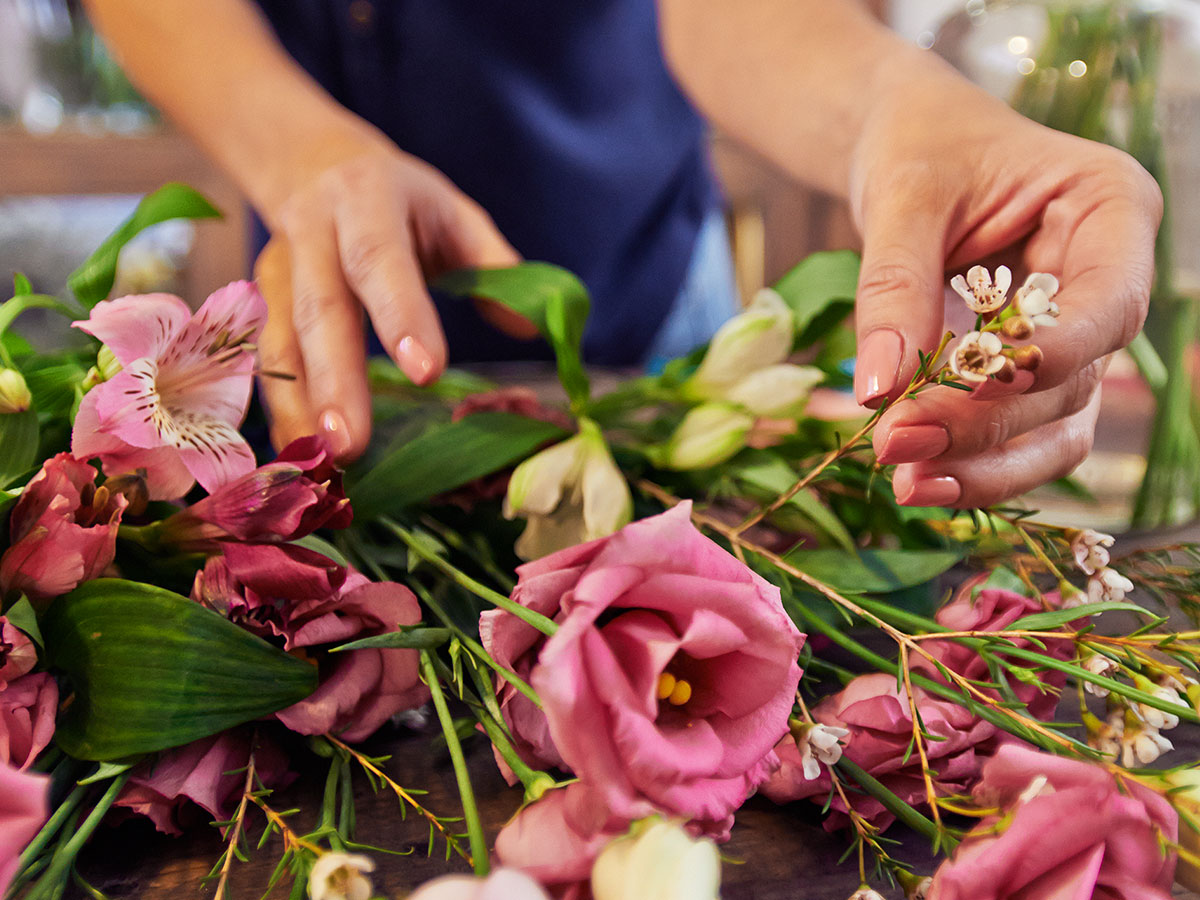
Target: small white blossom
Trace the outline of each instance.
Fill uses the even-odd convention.
[[[329,852],[320,856],[316,861],[309,876],[308,891],[312,900],[368,900],[372,895],[372,884],[365,874],[372,872],[375,866],[372,860],[363,855],[338,852]]]
[[[1070,548],[1079,569],[1089,576],[1094,574],[1099,570],[1107,567],[1110,560],[1108,549],[1112,547],[1115,540],[1113,536],[1095,531],[1090,528],[1077,533],[1071,542]]]
[[[1121,756],[1122,748],[1122,740],[1124,733],[1124,714],[1119,710],[1109,715],[1107,721],[1101,722],[1094,720],[1097,724],[1088,728],[1086,743],[1109,759],[1114,761]]]
[[[814,724],[806,729],[802,735],[795,738],[801,756],[803,776],[807,780],[816,780],[820,774],[820,765],[833,766],[842,758],[842,740],[850,734],[848,729],[820,724]]]
[[[967,382],[983,383],[992,375],[1004,368],[1006,359],[1002,354],[1003,345],[999,337],[990,332],[971,331],[965,335],[951,353],[949,363],[953,372]]]
[[[1153,728],[1147,727],[1139,729],[1126,729],[1121,740],[1122,751],[1121,764],[1127,768],[1149,765],[1155,761],[1162,755],[1174,749],[1172,743]]]
[[[1056,326],[1060,311],[1058,305],[1051,300],[1058,293],[1059,283],[1056,277],[1047,273],[1032,273],[1026,280],[1015,296],[1013,305],[1019,314],[1030,319],[1035,326]]]
[[[849,900],[887,900],[880,893],[864,885],[850,897]]]
[[[1012,279],[1011,271],[1006,265],[996,268],[994,284],[990,274],[986,268],[977,265],[969,269],[965,278],[961,275],[954,276],[950,283],[952,289],[965,301],[972,311],[982,314],[994,312],[1004,306]]]
[[[1105,677],[1114,677],[1120,668],[1115,661],[1102,654],[1094,653],[1082,662],[1082,667],[1093,674]],[[1092,682],[1085,682],[1084,689],[1089,693],[1100,698],[1108,696],[1110,692],[1108,688]]]
[[[1124,600],[1127,593],[1134,589],[1133,583],[1114,569],[1106,567],[1098,570],[1088,579],[1088,595],[1091,602],[1118,601]]]
[[[932,888],[933,878],[928,876],[919,881],[908,896],[908,900],[926,900]]]
[[[1177,715],[1156,708],[1142,703],[1135,703],[1133,707],[1134,713],[1150,728],[1162,730],[1169,730],[1178,726],[1179,720]],[[1185,707],[1189,706],[1187,700],[1171,687],[1163,685],[1158,687],[1150,693],[1157,698],[1169,703],[1177,704]]]
[[[1086,606],[1092,603],[1087,593],[1076,588],[1068,583],[1059,586],[1062,598],[1061,608],[1066,609],[1071,609]]]

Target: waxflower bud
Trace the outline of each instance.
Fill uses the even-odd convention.
[[[686,470],[707,468],[725,461],[742,449],[754,423],[754,417],[730,405],[718,403],[701,404],[689,411],[668,441],[663,452],[662,463],[667,469]]]
[[[1002,383],[1011,383],[1015,378],[1017,367],[1011,358],[1006,356],[1002,365],[998,371],[993,374],[996,380]]]
[[[1020,315],[1016,315],[1004,321],[1001,327],[1001,331],[1006,337],[1016,340],[1024,340],[1030,337],[1034,332],[1034,326],[1032,321],[1027,317]]]
[[[1035,371],[1040,365],[1044,357],[1043,351],[1037,345],[1028,345],[1016,349],[1013,354],[1013,360],[1017,368],[1026,371]]]
[[[849,900],[886,900],[881,894],[865,885],[864,885],[850,897]]]
[[[635,823],[631,833],[611,841],[598,856],[592,868],[591,887],[595,900],[661,900],[666,897],[681,900],[717,900],[720,882],[720,859],[715,844],[709,839],[693,839],[679,823],[649,819]]]
[[[19,371],[9,368],[0,369],[0,414],[23,412],[29,409],[32,402],[31,395],[25,380]]]

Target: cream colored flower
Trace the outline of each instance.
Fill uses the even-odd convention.
[[[1126,595],[1134,589],[1133,583],[1128,579],[1112,568],[1105,567],[1098,570],[1090,576],[1088,583],[1088,595],[1091,602],[1118,601],[1124,600]]]
[[[727,460],[745,446],[747,438],[755,421],[754,417],[729,404],[719,403],[705,403],[692,409],[687,413],[666,444],[662,461],[664,467],[679,470],[687,470],[707,468]]]
[[[802,772],[806,780],[816,780],[820,775],[820,763],[832,767],[842,758],[842,746],[841,741],[849,735],[848,729],[820,724],[811,724],[793,731],[802,762]]]
[[[1119,666],[1114,660],[1100,653],[1093,653],[1082,662],[1082,667],[1088,671],[1103,677],[1113,677],[1119,672]],[[1110,690],[1104,686],[1091,682],[1085,682],[1084,687],[1085,691],[1097,697],[1102,698],[1109,695]]]
[[[700,365],[689,381],[704,394],[714,389],[728,388],[750,373],[784,361],[791,351],[794,340],[794,316],[782,297],[772,289],[764,288],[758,292],[746,309],[726,322],[715,334]]]
[[[1058,324],[1056,320],[1060,313],[1058,305],[1052,301],[1059,289],[1059,283],[1056,277],[1047,273],[1032,273],[1026,280],[1015,296],[1013,305],[1019,314],[1030,319],[1035,326],[1054,326]]]
[[[1004,306],[1012,279],[1011,270],[1006,266],[999,266],[996,270],[994,283],[991,275],[986,268],[977,265],[969,269],[965,278],[961,274],[954,276],[950,283],[951,287],[967,304],[975,313],[984,314],[994,312]]]
[[[1140,702],[1132,705],[1133,713],[1149,727],[1158,730],[1169,730],[1178,726],[1180,720],[1177,715]],[[1166,702],[1184,707],[1189,707],[1188,701],[1171,686],[1161,685],[1149,692],[1155,697]]]
[[[312,900],[368,900],[373,894],[371,880],[366,876],[376,867],[371,859],[363,855],[338,852],[328,852],[320,856],[316,861],[309,876],[308,891]]]
[[[19,371],[9,368],[2,368],[0,372],[0,414],[5,414],[21,412],[28,410],[32,403],[32,398],[25,380]]]
[[[741,407],[754,415],[773,418],[798,416],[815,387],[824,380],[824,373],[817,367],[779,363],[762,368],[747,375],[721,394],[721,399]]]
[[[880,893],[864,885],[849,898],[849,900],[887,900]]]
[[[1090,529],[1075,532],[1070,544],[1070,548],[1079,569],[1090,576],[1100,569],[1107,567],[1110,560],[1108,549],[1114,545],[1115,540],[1113,536]]]
[[[926,876],[917,883],[910,894],[908,894],[907,900],[926,900],[932,888],[933,877]]]
[[[635,825],[631,834],[613,840],[601,851],[592,868],[591,887],[595,900],[718,900],[720,885],[720,859],[715,844],[707,838],[693,839],[679,823],[657,820],[644,820]]]
[[[986,382],[989,377],[1004,368],[1007,359],[1002,355],[1003,345],[999,337],[990,332],[971,331],[965,335],[951,353],[949,363],[952,371],[964,381],[978,383]]]
[[[1121,738],[1122,755],[1121,763],[1126,769],[1149,765],[1154,762],[1162,755],[1174,749],[1172,743],[1151,726],[1131,727],[1128,723]]]
[[[1122,740],[1125,729],[1125,716],[1123,711],[1117,710],[1108,716],[1107,720],[1103,722],[1090,713],[1084,714],[1084,720],[1087,727],[1087,734],[1086,743],[1109,759],[1115,761],[1122,753]]]
[[[529,561],[565,548],[612,534],[632,519],[632,497],[626,480],[615,463],[599,428],[595,423],[585,419],[580,421],[580,430],[577,435],[538,453],[521,463],[511,475],[503,511],[505,518],[525,517],[527,524],[515,547],[518,556]]]

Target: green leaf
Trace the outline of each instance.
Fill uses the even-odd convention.
[[[310,534],[292,541],[291,543],[325,556],[341,566],[350,566],[349,560],[333,545],[324,539],[314,534]]]
[[[10,624],[23,632],[40,648],[44,648],[44,641],[42,637],[36,614],[30,601],[22,594],[19,599],[10,606],[4,613]]]
[[[51,654],[51,666],[68,673],[75,694],[57,723],[56,742],[71,756],[90,760],[115,760],[185,744],[286,707],[308,696],[317,687],[317,668],[287,654],[187,598],[149,585],[114,579],[91,581],[53,602],[43,619],[41,628]]]
[[[106,298],[114,283],[120,251],[135,236],[150,226],[172,219],[220,218],[221,214],[206,198],[189,186],[179,183],[168,183],[142,199],[130,217],[118,227],[68,279],[68,285],[80,302],[89,308]]]
[[[791,488],[797,477],[793,469],[781,458],[766,454],[755,456],[747,455],[753,460],[750,464],[737,468],[733,474],[738,480],[771,498],[779,496]],[[794,509],[833,542],[848,552],[854,552],[856,548],[853,538],[843,522],[810,490],[803,490],[790,499],[785,507]]]
[[[104,762],[99,765],[94,773],[78,781],[78,785],[88,785],[111,779],[133,768],[136,762]]]
[[[555,350],[559,378],[573,405],[583,404],[589,397],[589,383],[581,360],[581,343],[590,305],[587,289],[577,277],[565,269],[543,262],[524,262],[515,266],[501,269],[466,269],[448,273],[432,285],[435,289],[451,295],[486,299],[498,302],[532,321]]]
[[[32,294],[33,290],[32,285],[28,278],[23,273],[17,272],[14,275],[14,286],[13,295],[18,296]]]
[[[797,549],[786,554],[787,561],[806,573],[838,591],[868,594],[884,594],[924,584],[946,572],[962,558],[962,550],[936,550],[870,549],[853,552],[836,549],[805,550]]]
[[[507,413],[487,412],[468,416],[457,422],[437,425],[384,458],[350,490],[349,495],[356,518],[363,520],[381,515],[393,515],[404,508],[503,468],[526,457],[544,443],[564,437],[565,433],[555,425]]]
[[[330,652],[337,652],[369,648],[401,648],[425,650],[435,649],[445,644],[452,637],[449,628],[437,627],[416,626],[404,628],[398,631],[364,638],[332,648]]]
[[[6,487],[18,478],[31,470],[35,464],[39,440],[38,420],[36,412],[32,409],[16,413],[0,414],[0,488]]]
[[[1069,609],[1062,609],[1033,614],[1017,620],[1003,630],[1008,631],[1041,631],[1053,629],[1070,622],[1107,611],[1114,611],[1118,610],[1134,612],[1149,616],[1154,616],[1148,610],[1134,603],[1111,601],[1089,604]]]
[[[860,258],[856,252],[849,250],[815,252],[785,274],[775,285],[775,289],[791,307],[795,316],[797,337],[795,347],[799,349],[809,346],[819,340],[840,323],[852,311],[860,268]]]

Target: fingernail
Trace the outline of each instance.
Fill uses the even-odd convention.
[[[939,476],[916,479],[906,496],[898,497],[899,504],[916,507],[947,506],[954,504],[961,495],[961,484],[952,476]]]
[[[896,388],[903,349],[903,338],[895,331],[887,327],[869,332],[860,345],[855,366],[855,396],[862,406],[875,407]]]
[[[320,421],[321,430],[330,453],[336,458],[343,458],[349,453],[352,443],[345,420],[341,414],[333,410],[329,410],[322,414]]]
[[[878,457],[881,463],[890,464],[930,460],[942,454],[949,448],[951,440],[949,433],[943,426],[930,424],[895,427],[891,430]]]
[[[416,384],[422,386],[432,380],[435,366],[433,358],[425,348],[417,339],[410,335],[400,339],[396,349],[396,359],[399,366],[406,376]]]
[[[999,382],[995,379],[990,379],[973,390],[970,395],[972,399],[986,401],[1001,399],[1023,393],[1033,386],[1036,379],[1035,373],[1027,371],[1017,371],[1012,381],[1008,383]]]

